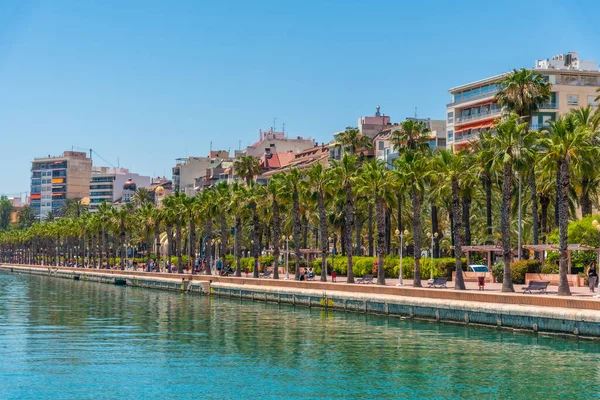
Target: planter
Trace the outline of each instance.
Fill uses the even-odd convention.
[[[478,277],[482,275],[482,273],[467,271],[463,271],[463,278],[464,282],[478,282]],[[493,283],[495,282],[492,273],[488,272],[484,274],[485,282],[488,283]],[[452,281],[456,281],[456,273],[454,270],[452,273]]]

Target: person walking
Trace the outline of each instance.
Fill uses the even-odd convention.
[[[593,293],[595,292],[595,287],[598,275],[597,269],[595,263],[596,262],[591,262],[588,267],[586,272],[588,276],[589,286],[590,292]]]

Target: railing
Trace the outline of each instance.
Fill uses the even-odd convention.
[[[469,98],[461,98],[460,100],[456,100],[452,102],[447,104],[447,106],[452,106],[484,98],[494,95],[498,92],[498,89],[494,89],[484,93],[480,93],[479,95],[471,96],[467,97]]]
[[[501,112],[501,108],[496,108],[498,109],[491,109],[490,111],[477,114],[474,114],[466,116],[458,116],[456,119],[456,124],[464,123],[470,121],[472,121],[484,118],[489,118],[490,116],[499,115]]]
[[[470,141],[476,139],[478,139],[479,135],[478,133],[474,133],[476,134],[471,134],[460,136],[455,136],[454,141],[454,143],[460,143]]]
[[[558,104],[556,103],[546,103],[539,106],[540,111],[542,109],[558,109]]]

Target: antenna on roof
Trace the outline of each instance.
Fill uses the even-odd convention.
[[[212,153],[212,141],[210,141],[210,150]]]
[[[283,123],[282,126],[282,131],[285,135],[285,125],[287,124]]]
[[[416,120],[417,118],[417,107],[415,107],[415,113],[414,116]]]
[[[273,121],[273,126],[272,128],[273,132],[276,131],[276,120],[278,119],[274,118]]]

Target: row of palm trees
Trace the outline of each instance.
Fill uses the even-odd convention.
[[[378,256],[377,283],[385,284],[384,258],[396,245],[393,237],[408,229],[414,253],[414,286],[421,286],[420,250],[429,244],[423,232],[438,233],[433,252],[436,257],[453,247],[456,264],[456,289],[464,289],[461,260],[463,245],[502,242],[504,268],[503,291],[514,291],[510,274],[510,266],[517,232],[524,228],[523,237],[534,244],[545,242],[550,231],[557,228],[560,233],[560,273],[559,294],[570,294],[567,279],[567,224],[580,206],[584,215],[591,213],[600,193],[600,174],[594,164],[598,154],[600,115],[589,107],[574,110],[552,122],[539,133],[529,130],[531,115],[550,97],[550,85],[538,75],[524,69],[510,74],[496,97],[506,112],[490,132],[485,133],[465,151],[431,151],[430,132],[422,122],[405,120],[392,134],[391,142],[400,157],[390,163],[367,158],[360,150],[371,147],[372,141],[352,128],[339,135],[338,142],[345,150],[340,160],[331,160],[330,165],[316,164],[305,170],[295,168],[274,174],[266,185],[257,184],[256,177],[261,173],[258,159],[247,156],[237,160],[233,168],[241,181],[232,183],[222,182],[191,197],[178,192],[166,197],[159,208],[151,202],[146,191],[138,190],[133,202],[118,209],[103,203],[96,213],[85,213],[75,202],[70,205],[75,211],[60,219],[37,224],[26,230],[6,232],[0,235],[0,252],[5,259],[9,256],[40,260],[62,255],[89,259],[91,264],[102,265],[118,255],[123,269],[127,245],[145,251],[148,257],[159,258],[160,243],[166,243],[167,261],[176,256],[179,273],[184,267],[183,256],[201,254],[210,261],[215,245],[224,263],[227,254],[234,254],[236,275],[241,276],[242,249],[248,249],[254,260],[254,276],[258,277],[258,258],[264,248],[272,249],[275,265],[279,265],[283,243],[291,238],[295,267],[301,264],[301,248],[313,247],[320,250],[322,266],[327,266],[327,256],[332,246],[347,257],[347,282],[354,283],[353,258],[357,255]],[[521,203],[515,188],[520,182],[526,182]],[[522,207],[527,210],[520,224],[516,216]],[[321,280],[326,281],[327,267],[322,267]],[[275,267],[274,279],[280,278]],[[298,279],[300,268],[294,268]]]

